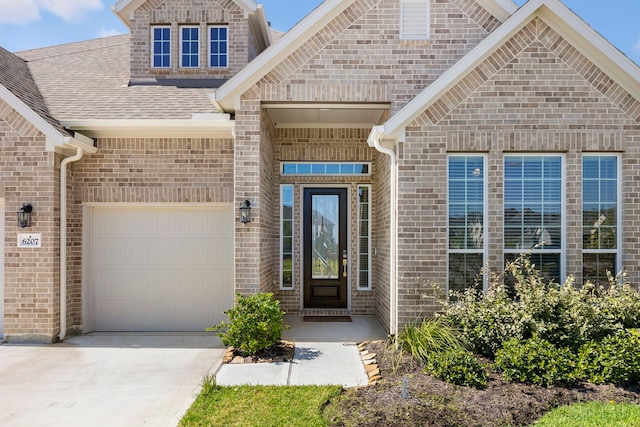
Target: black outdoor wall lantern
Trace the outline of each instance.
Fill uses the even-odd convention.
[[[32,204],[23,204],[22,208],[17,212],[17,224],[19,228],[31,227],[31,216],[33,209]]]
[[[251,222],[251,208],[250,206],[251,204],[249,200],[245,200],[241,205],[239,209],[240,211],[240,222],[244,224]]]

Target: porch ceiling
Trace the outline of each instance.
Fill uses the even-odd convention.
[[[267,112],[275,128],[370,128],[383,122],[390,107],[389,104],[315,104],[305,103],[300,104],[272,103],[262,105]]]

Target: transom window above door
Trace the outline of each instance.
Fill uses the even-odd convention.
[[[371,175],[371,163],[341,162],[281,162],[281,175],[316,175],[339,176],[355,176],[353,175],[367,176]]]

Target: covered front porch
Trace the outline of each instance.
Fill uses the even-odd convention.
[[[260,104],[260,195],[251,201],[257,224],[239,225],[237,234],[247,232],[248,228],[260,233],[261,260],[260,291],[273,292],[285,312],[296,315],[337,315],[376,316],[385,329],[389,329],[390,307],[389,297],[390,267],[390,159],[366,143],[371,129],[388,115],[389,104],[264,103]]]

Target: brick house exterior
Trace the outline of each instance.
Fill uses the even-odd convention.
[[[640,152],[640,69],[557,0],[531,0],[519,8],[509,0],[327,0],[281,38],[270,31],[263,8],[250,0],[120,0],[113,8],[132,34],[12,54],[0,49],[0,137],[4,167],[0,198],[4,207],[4,274],[1,334],[8,341],[55,342],[68,334],[96,331],[198,331],[220,320],[236,293],[273,292],[287,313],[376,315],[391,335],[408,322],[437,312],[431,282],[446,290],[473,286],[482,268],[500,272],[506,260],[520,252],[530,252],[548,278],[602,281],[605,272],[626,269],[632,283],[639,282],[640,241],[636,232],[640,190],[636,178]],[[34,207],[32,227],[24,230],[15,226],[15,212],[26,202]],[[40,247],[16,246],[19,233],[40,237]],[[251,222],[240,223],[240,205],[250,201]]]

